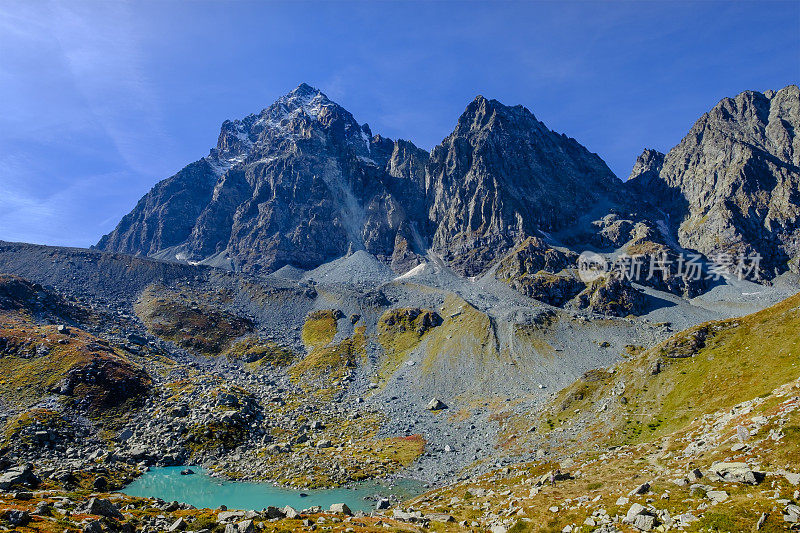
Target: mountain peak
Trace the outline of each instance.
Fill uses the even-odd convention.
[[[456,132],[462,133],[486,129],[504,129],[510,127],[516,129],[532,129],[539,130],[544,127],[528,109],[521,105],[509,106],[495,99],[490,99],[478,94],[467,106],[457,121]]]
[[[652,185],[652,180],[657,177],[664,164],[665,154],[657,150],[649,148],[645,148],[641,154],[637,158],[627,181],[632,184],[636,183],[644,188]]]
[[[473,100],[470,104],[468,104],[466,112],[468,113],[470,109],[478,110],[485,109],[489,110],[504,109],[510,109],[510,107],[498,101],[498,100],[486,98],[485,96],[478,94]]]
[[[501,255],[528,237],[561,230],[573,223],[590,206],[611,204],[617,193],[618,181],[602,160],[574,140],[551,131],[523,106],[510,106],[478,95],[465,109],[452,133],[434,149],[427,167],[426,182],[429,197],[434,199],[429,208],[429,217],[435,228],[431,247],[458,272],[468,276],[479,275]]]
[[[307,84],[303,82],[303,83],[299,84],[295,89],[290,92],[290,94],[306,95],[309,94],[321,93],[320,90]]]
[[[282,113],[296,111],[302,109],[307,115],[316,116],[321,106],[326,105],[337,105],[328,99],[328,97],[321,91],[305,83],[301,83],[300,85],[285,95],[281,97],[267,109],[267,112],[277,110]]]

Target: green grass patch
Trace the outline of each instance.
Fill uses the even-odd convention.
[[[378,339],[385,352],[380,364],[379,373],[382,378],[386,378],[402,364],[409,352],[419,345],[423,337],[428,331],[442,323],[441,317],[434,311],[411,308],[401,308],[387,311],[382,315],[377,324]]]
[[[271,341],[254,337],[249,337],[233,344],[226,354],[228,358],[242,361],[249,365],[253,369],[266,365],[282,367],[287,366],[293,362],[296,356],[294,352]]]
[[[319,310],[309,314],[302,328],[301,337],[304,344],[309,351],[325,346],[332,342],[337,332],[337,321],[342,315],[340,311],[336,310]]]
[[[347,369],[355,367],[358,361],[366,356],[366,342],[365,327],[360,326],[355,329],[353,336],[333,345],[319,343],[316,348],[312,349],[306,356],[291,367],[289,373],[293,381],[302,385],[307,388],[315,388],[327,386],[343,377]]]

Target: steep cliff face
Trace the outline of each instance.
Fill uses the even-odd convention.
[[[580,249],[588,246],[655,250],[655,243],[677,255],[684,247],[707,255],[762,255],[761,276],[767,279],[788,269],[798,271],[800,248],[800,143],[794,133],[800,122],[800,97],[797,86],[761,93],[749,91],[723,101],[700,118],[680,144],[665,154],[645,149],[624,185],[600,158],[569,137],[551,131],[523,106],[510,107],[479,96],[467,106],[451,134],[430,154],[405,140],[394,141],[376,134],[319,91],[303,84],[258,114],[223,123],[216,147],[205,157],[156,185],[99,245],[99,249],[207,264],[243,271],[272,271],[288,264],[308,270],[354,250],[367,250],[401,273],[420,263],[428,248],[464,276],[477,276],[531,236]],[[668,284],[670,292],[691,296],[704,288],[684,281]]]
[[[433,150],[426,171],[426,186],[430,219],[435,226],[432,242],[432,249],[441,255],[457,270],[466,275],[476,275],[515,245],[532,236],[561,229],[573,223],[591,208],[608,201],[618,193],[621,183],[598,156],[589,152],[575,140],[549,130],[522,106],[508,107],[494,100],[478,97],[465,110],[452,134]]]
[[[657,196],[656,192],[665,193],[667,189],[665,185],[659,176],[664,163],[665,154],[653,149],[646,149],[637,157],[630,175],[625,183],[625,187],[644,199],[652,200],[657,203]]]
[[[664,198],[663,206],[682,246],[695,249],[709,256],[722,253],[748,255],[757,253],[762,256],[762,276],[769,278],[788,269],[798,271],[798,254],[800,250],[800,142],[795,132],[800,124],[800,91],[793,85],[777,91],[758,92],[746,91],[733,98],[725,98],[697,121],[684,139],[663,158],[663,164],[647,152],[637,161],[631,181],[642,190],[650,189],[650,198]]]
[[[212,264],[246,271],[273,270],[287,264],[309,269],[353,250],[363,249],[377,256],[392,257],[397,243],[404,243],[403,251],[417,253],[416,226],[425,224],[421,172],[428,154],[406,141],[395,142],[372,134],[367,125],[360,126],[350,113],[328,99],[323,93],[303,84],[257,115],[223,123],[217,146],[208,156],[154,187],[112,233],[102,239],[98,245],[101,249]]]
[[[101,239],[97,246],[101,249],[141,255],[152,255],[163,249],[175,246],[185,242],[190,235],[195,221],[203,211],[211,199],[215,184],[219,178],[214,165],[214,159],[209,157],[190,164],[173,176],[159,183],[139,201],[134,209],[122,218],[115,230]]]

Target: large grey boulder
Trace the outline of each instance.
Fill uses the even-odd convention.
[[[329,511],[332,513],[341,514],[348,516],[352,516],[352,512],[350,508],[346,504],[342,503],[331,504]]]
[[[706,496],[712,501],[716,503],[721,503],[726,501],[730,497],[726,491],[718,490],[710,490],[712,491],[707,491]]]
[[[33,466],[30,464],[24,464],[6,470],[0,477],[0,490],[6,491],[15,486],[19,486],[34,487],[38,485],[39,481],[33,470]]]
[[[256,529],[253,520],[249,519],[237,523],[237,529],[238,533],[255,533]]]
[[[447,409],[448,406],[443,402],[437,398],[433,397],[429,402],[426,407],[428,410],[433,411]]]
[[[656,523],[656,519],[654,516],[646,514],[640,514],[635,517],[632,526],[641,531],[648,531],[652,530]]]
[[[283,507],[281,510],[283,514],[286,518],[293,519],[300,517],[300,513],[295,509],[293,507],[287,505],[287,506]]]
[[[756,484],[765,476],[761,473],[755,472],[751,470],[747,463],[739,462],[722,462],[712,465],[708,470],[709,475],[715,475],[725,481],[730,482]]]
[[[657,520],[652,510],[638,503],[633,503],[623,519],[623,523],[631,525],[641,531],[651,531],[657,524]]]
[[[183,531],[188,525],[184,519],[180,517],[173,523],[168,527],[167,531],[172,532],[179,531]]]
[[[109,518],[122,519],[124,518],[121,512],[108,499],[98,498],[91,498],[84,507],[85,513],[92,515],[101,516]]]

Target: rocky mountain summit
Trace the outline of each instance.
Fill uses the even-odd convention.
[[[404,141],[395,142],[372,134],[367,124],[359,125],[351,114],[305,83],[258,114],[223,123],[217,145],[208,156],[184,168],[174,176],[157,184],[120,223],[116,229],[100,241],[97,248],[168,259],[201,263],[244,271],[272,271],[288,264],[302,268],[312,268],[354,250],[362,249],[390,261],[395,251],[402,264],[416,251],[415,226],[424,221],[417,202],[422,190],[419,170],[427,161],[427,153]]]
[[[468,105],[451,135],[429,154],[406,140],[393,141],[373,133],[319,91],[303,84],[257,115],[223,123],[217,145],[210,154],[156,185],[120,223],[117,228],[98,243],[98,249],[204,264],[245,271],[274,271],[285,265],[307,269],[362,248],[404,272],[418,263],[428,246],[461,273],[474,276],[527,237],[566,227],[580,217],[587,205],[607,204],[622,186],[601,159],[570,138],[549,130],[522,106],[510,107],[480,96]]]
[[[665,155],[647,149],[636,162],[629,183],[643,196],[650,190],[649,200],[661,203],[680,244],[709,256],[723,253],[731,256],[761,254],[761,276],[768,279],[788,269],[797,272],[800,247],[800,142],[795,133],[800,121],[800,90],[792,84],[779,91],[746,91],[733,98],[725,98],[697,121],[683,140]]]
[[[231,270],[270,273],[286,265],[308,270],[357,250],[364,250],[402,274],[422,262],[429,250],[462,276],[478,276],[532,236],[579,252],[589,247],[611,250],[630,249],[669,253],[671,257],[687,250],[710,256],[759,254],[764,258],[759,273],[764,280],[798,266],[798,146],[794,131],[800,119],[800,104],[796,85],[765,94],[749,91],[723,100],[697,122],[683,140],[667,154],[645,149],[625,184],[612,173],[601,158],[567,136],[551,131],[523,106],[510,107],[480,96],[468,105],[450,135],[429,154],[408,141],[396,141],[377,135],[318,90],[304,83],[258,114],[223,123],[217,145],[210,154],[156,185],[97,247],[104,250],[221,267]],[[655,288],[686,296],[697,295],[704,287],[674,274]]]
[[[618,194],[621,184],[600,158],[569,137],[551,131],[523,106],[510,107],[480,96],[467,106],[452,134],[433,150],[426,174],[426,188],[430,202],[429,217],[435,228],[432,240],[433,250],[441,254],[458,271],[467,275],[478,275],[494,260],[527,238],[567,227],[598,205],[607,205]]]

